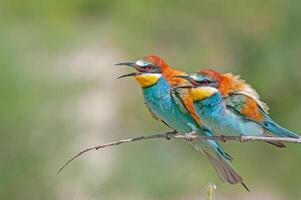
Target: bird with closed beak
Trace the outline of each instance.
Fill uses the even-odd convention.
[[[177,76],[175,77],[184,79],[190,82],[190,86],[184,86],[176,87],[172,90],[184,90],[188,89],[188,93],[193,100],[195,109],[198,116],[206,127],[213,132],[214,135],[219,135],[224,134],[230,136],[259,136],[264,135],[280,137],[299,138],[298,135],[282,127],[270,118],[268,114],[268,107],[264,102],[260,100],[259,96],[253,88],[238,76],[228,73],[224,75],[212,70],[202,70],[197,73],[191,75]],[[270,141],[269,143],[279,147],[285,147],[285,145],[281,142]]]

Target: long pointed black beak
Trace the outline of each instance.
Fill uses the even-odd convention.
[[[124,63],[118,63],[114,65],[121,66],[127,66],[137,69],[138,65],[137,67],[136,63],[126,62],[122,62]],[[131,73],[117,77],[117,79],[119,79],[127,77],[136,76],[140,74],[139,72],[133,72]]]
[[[191,83],[193,80],[189,75],[175,75],[177,76],[172,76],[174,77],[181,78],[187,80]],[[180,89],[189,89],[195,87],[192,85],[184,85],[182,86],[174,87],[173,90]]]
[[[191,85],[183,85],[185,86],[181,86],[173,87],[172,90],[183,89],[190,89],[195,87]]]
[[[134,72],[132,73],[127,74],[117,77],[117,79],[125,78],[126,77],[136,76],[142,74],[138,72]]]
[[[172,77],[181,78],[187,80],[190,82],[192,80],[193,80],[190,76],[186,75],[177,75]]]
[[[171,95],[172,93],[177,91],[179,89],[190,89],[195,87],[191,85],[184,85],[182,86],[172,87],[170,90]]]
[[[136,63],[126,62],[122,63],[118,63],[114,65],[122,66],[126,66],[135,67],[133,68],[137,67]]]

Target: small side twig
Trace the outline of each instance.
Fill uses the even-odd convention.
[[[208,188],[207,189],[207,200],[215,200],[215,195],[216,185],[214,184],[209,184]]]
[[[111,146],[114,146],[127,143],[153,139],[160,139],[164,138],[169,140],[169,139],[173,138],[174,139],[183,139],[189,141],[193,141],[191,140],[198,139],[204,141],[209,140],[222,141],[220,142],[233,141],[243,142],[254,141],[277,141],[295,143],[301,143],[301,138],[282,138],[274,137],[252,136],[202,136],[194,134],[189,133],[184,135],[176,134],[173,132],[164,132],[166,133],[152,134],[154,135],[144,136],[140,136],[132,138],[120,140],[109,143],[99,145],[90,147],[83,150],[73,156],[69,159],[58,169],[57,173],[59,173],[70,163],[81,155],[93,150],[97,150]]]

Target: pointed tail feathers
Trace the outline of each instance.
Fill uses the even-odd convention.
[[[219,178],[224,182],[230,183],[231,184],[235,184],[243,182],[243,180],[239,175],[227,162],[220,160],[217,159],[210,155],[208,152],[204,151],[205,154],[208,159],[215,169],[218,174]]]
[[[300,136],[291,131],[288,130],[282,127],[272,120],[273,119],[268,118],[263,124],[264,128],[265,128],[275,135],[279,136],[280,137],[298,138],[300,138]]]
[[[266,141],[266,143],[273,145],[279,148],[286,148],[286,146],[283,142],[279,141]]]
[[[242,178],[238,173],[233,167],[231,164],[230,160],[226,157],[222,156],[226,153],[219,148],[221,147],[216,147],[216,155],[212,155],[208,152],[210,151],[203,150],[203,152],[206,156],[216,171],[218,175],[222,182],[233,184],[236,184],[241,183],[246,190],[249,191],[250,191],[246,185],[244,183]],[[223,153],[222,155],[220,152],[221,150]]]
[[[197,150],[202,152],[208,159],[216,171],[218,175],[222,182],[226,183],[235,184],[241,183],[245,188],[248,192],[249,190],[243,182],[242,178],[232,166],[231,163],[232,157],[224,151],[220,145],[215,141],[210,140],[208,141],[199,141],[195,140],[190,143],[197,149]]]

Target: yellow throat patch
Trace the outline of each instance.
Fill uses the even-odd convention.
[[[135,76],[135,78],[138,82],[143,88],[148,87],[155,84],[161,77],[162,76],[161,74],[153,73],[146,73],[139,75]]]
[[[200,87],[194,88],[189,89],[189,94],[193,100],[194,101],[200,101],[207,98],[212,96],[213,95],[217,92],[219,91],[216,88],[203,86],[204,87]]]

